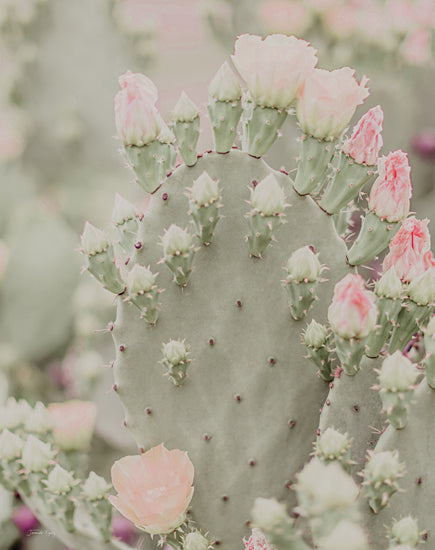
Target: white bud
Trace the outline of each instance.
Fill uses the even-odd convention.
[[[143,266],[139,264],[135,264],[132,270],[128,273],[127,280],[127,286],[129,294],[133,295],[142,294],[145,292],[149,292],[155,284],[155,276],[150,269]]]
[[[30,471],[35,472],[39,472],[45,470],[55,455],[54,451],[49,443],[44,443],[32,435],[29,435],[22,452],[22,461],[25,468]]]
[[[402,476],[404,472],[404,466],[399,461],[399,456],[397,451],[385,451],[377,453],[369,452],[368,455],[368,460],[365,469],[365,479],[370,481],[377,482],[375,481],[383,482],[387,480],[393,481]]]
[[[387,270],[375,284],[375,293],[380,297],[385,297],[393,299],[396,299],[401,297],[403,290],[402,282],[401,281],[394,266]]]
[[[90,256],[100,253],[107,249],[109,243],[103,231],[102,231],[88,222],[86,222],[85,225],[84,230],[81,236],[81,244],[83,252],[87,255]]]
[[[26,400],[22,399],[17,402],[14,397],[9,397],[5,406],[0,409],[0,429],[4,428],[13,429],[25,423],[27,419],[32,413],[32,408]]]
[[[192,200],[200,206],[207,204],[211,204],[219,199],[219,191],[218,182],[212,179],[205,170],[193,183],[191,190],[190,196]]]
[[[27,419],[25,423],[25,430],[31,432],[42,434],[48,432],[52,427],[52,423],[51,418],[45,405],[41,402],[37,402],[32,412]]]
[[[309,246],[305,246],[292,253],[287,263],[287,269],[290,275],[291,279],[297,282],[301,282],[305,280],[312,282],[317,281],[320,276],[321,270],[321,265],[318,259],[318,254],[314,253]]]
[[[236,101],[240,99],[242,95],[242,90],[238,79],[229,66],[228,62],[224,62],[211,81],[208,89],[209,95],[219,101]]]
[[[326,537],[322,538],[318,541],[318,550],[369,550],[369,546],[366,534],[360,526],[347,520],[344,520],[339,523],[334,528]]]
[[[429,268],[422,274],[411,281],[407,290],[408,295],[415,303],[422,305],[427,305],[433,303],[435,299],[435,268]]]
[[[392,355],[387,357],[382,364],[379,375],[379,383],[382,388],[392,391],[404,391],[410,389],[410,387],[414,385],[418,376],[418,372],[413,363],[398,350]]]
[[[340,458],[343,454],[347,452],[350,446],[350,442],[347,436],[331,428],[327,428],[323,434],[319,438],[316,444],[317,453],[322,458],[331,460]]]
[[[209,547],[209,543],[207,539],[198,531],[194,531],[187,534],[184,539],[183,544],[182,550],[207,550]]]
[[[256,498],[254,505],[251,511],[252,522],[260,529],[266,532],[272,533],[276,529],[288,521],[288,516],[286,510],[285,505],[280,503],[275,499]]]
[[[188,352],[187,348],[183,341],[175,340],[171,340],[167,343],[163,345],[163,353],[164,359],[173,365],[176,365],[186,360]]]
[[[86,498],[92,501],[101,499],[106,498],[111,488],[111,485],[107,483],[105,479],[92,471],[89,475],[83,486],[83,493]]]
[[[0,456],[3,460],[10,461],[14,460],[20,457],[24,446],[24,441],[20,437],[6,429],[4,429],[0,435]]]
[[[260,182],[253,190],[251,194],[251,203],[252,207],[267,216],[276,215],[282,213],[285,208],[285,196],[281,187],[273,174],[270,174]]]
[[[326,327],[313,319],[309,325],[306,328],[303,336],[305,345],[317,349],[325,345],[328,339],[328,332]]]
[[[191,122],[199,116],[199,112],[197,107],[184,91],[183,91],[178,101],[175,106],[173,113],[173,120],[176,122]]]
[[[159,117],[160,128],[160,132],[157,138],[161,143],[168,144],[173,144],[175,141],[175,137],[173,133],[168,126],[160,116]]]
[[[116,225],[121,225],[128,220],[133,219],[137,216],[136,207],[130,202],[117,193],[116,193],[112,215],[112,222]]]
[[[57,464],[49,474],[46,482],[47,489],[51,492],[57,494],[66,493],[70,491],[74,485],[74,478],[72,474]]]
[[[178,225],[172,224],[165,232],[162,239],[164,251],[165,255],[172,256],[181,254],[186,253],[190,251],[192,247],[192,235],[185,229],[181,229]]]
[[[417,520],[410,516],[408,516],[393,523],[391,530],[391,537],[394,542],[400,544],[409,545],[413,547],[417,546],[420,541],[420,535]]]

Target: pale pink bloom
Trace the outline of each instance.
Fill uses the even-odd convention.
[[[417,17],[414,4],[408,0],[388,0],[385,6],[385,10],[390,19],[390,25],[395,32],[406,34],[416,23]]]
[[[342,5],[330,9],[324,14],[323,21],[323,26],[328,33],[332,36],[339,39],[347,38],[351,37],[358,25],[358,13],[354,6],[348,5]]]
[[[235,43],[235,52],[232,59],[238,71],[245,81],[248,89],[253,100],[256,104],[279,109],[286,109],[295,100],[299,90],[305,80],[311,73],[318,61],[316,56],[317,50],[310,46],[308,42],[298,39],[293,36],[286,36],[281,34],[269,35],[264,39],[256,35],[245,34],[238,37]]]
[[[195,468],[185,452],[178,450],[167,450],[162,444],[151,449],[142,455],[126,456],[115,462],[111,469],[112,483],[119,495],[108,497],[114,507],[140,529],[151,534],[162,534],[171,533],[185,521],[187,509],[192,498],[194,490],[192,486]]]
[[[114,101],[116,127],[119,135],[125,145],[143,146],[156,139],[160,132],[160,125],[158,112],[154,105],[157,99],[157,91],[152,81],[144,75],[128,71],[119,78],[121,89],[116,95]]]
[[[268,542],[265,536],[260,529],[256,528],[252,528],[252,534],[247,541],[244,537],[243,542],[246,550],[275,550],[275,547]]]
[[[391,22],[387,12],[384,8],[378,1],[370,0],[365,0],[364,6],[359,9],[356,18],[357,27],[356,34],[365,42],[380,47],[389,51],[393,51],[397,46],[397,38],[391,26]]]
[[[52,421],[53,435],[55,443],[61,450],[68,451],[81,451],[85,450],[89,447],[94,430],[96,415],[96,406],[93,402],[89,402],[76,400],[72,400],[61,403],[52,403],[48,405],[48,410]]]
[[[378,311],[375,300],[374,294],[366,290],[364,279],[360,275],[349,273],[335,285],[334,289],[333,298],[328,310],[328,319],[334,333],[343,338],[363,338],[369,335],[375,327],[377,319]]]
[[[414,2],[416,18],[418,25],[428,28],[435,28],[435,4],[433,0],[415,0]]]
[[[408,282],[415,277],[423,273],[434,264],[433,256],[430,250],[430,235],[427,227],[429,222],[429,219],[419,220],[414,217],[409,217],[403,221],[399,230],[390,243],[388,255],[384,258],[383,267],[384,273],[393,266],[403,282]]]
[[[401,46],[400,52],[404,60],[411,65],[424,66],[428,64],[432,59],[431,46],[431,35],[429,30],[421,28],[418,28],[409,32]]]
[[[412,185],[410,175],[411,169],[408,159],[408,155],[400,149],[378,159],[378,165],[379,174],[371,189],[369,199],[369,209],[374,212],[377,216],[390,222],[397,222],[402,220],[408,216],[410,207],[410,202],[412,195]]]
[[[377,165],[378,155],[383,143],[382,133],[384,114],[381,105],[376,106],[363,115],[353,130],[351,137],[346,140],[343,146],[343,152],[353,158],[357,163],[372,166]]]
[[[294,0],[266,0],[259,6],[259,18],[269,32],[280,33],[291,35],[301,35],[309,28],[312,23],[312,14],[305,4]]]
[[[296,112],[299,123],[303,132],[316,138],[329,140],[339,137],[349,123],[356,109],[369,95],[369,90],[365,87],[368,81],[367,77],[363,76],[359,85],[355,78],[355,70],[345,67],[340,69],[331,71],[320,69],[314,69],[300,91],[296,107]]]

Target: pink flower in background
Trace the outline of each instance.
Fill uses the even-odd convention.
[[[357,19],[358,17],[358,11],[352,5],[339,5],[341,6],[334,7],[325,12],[322,23],[327,32],[334,37],[340,39],[351,37],[357,27],[358,23]]]
[[[349,273],[335,285],[334,289],[333,298],[328,310],[328,319],[334,333],[344,338],[363,338],[369,335],[375,327],[378,315],[378,311],[373,293],[366,290],[364,280],[360,275]]]
[[[244,537],[243,542],[246,550],[275,550],[275,547],[270,544],[260,529],[254,528],[250,537],[247,541]]]
[[[68,451],[81,451],[85,450],[89,447],[95,425],[96,413],[96,405],[92,402],[88,402],[76,400],[72,400],[61,403],[52,403],[48,405],[48,410],[53,423],[53,434],[55,443],[61,450]]]
[[[410,207],[410,200],[412,196],[412,185],[410,175],[411,169],[407,154],[401,150],[397,150],[379,159],[378,164],[379,174],[371,189],[369,199],[369,209],[374,212],[377,216],[390,222],[395,222],[400,221],[408,216]]]
[[[429,222],[429,219],[419,220],[414,217],[409,217],[403,221],[401,227],[392,240],[389,247],[389,253],[385,258],[383,264],[383,269],[385,273],[391,266],[395,266],[397,273],[403,282],[408,282],[415,277],[422,274],[427,269],[433,265],[435,265],[430,247],[430,235],[427,227]]]
[[[304,81],[311,73],[318,61],[316,56],[317,50],[310,46],[308,42],[298,39],[293,36],[287,36],[278,34],[268,36],[264,39],[256,35],[245,34],[238,37],[235,43],[235,52],[232,59],[238,71],[245,81],[248,89],[255,103],[265,106],[280,109],[286,109],[296,98],[298,92]]]
[[[421,131],[417,133],[412,137],[411,143],[413,149],[422,160],[431,161],[435,161],[435,130],[427,129]]]
[[[162,444],[141,455],[123,457],[114,464],[111,471],[113,485],[119,494],[108,498],[115,508],[140,529],[151,534],[160,534],[171,533],[185,521],[187,509],[193,496],[193,484],[194,470],[193,465],[186,453],[179,450],[167,450]]]
[[[16,507],[13,512],[12,516],[12,520],[17,529],[23,534],[27,535],[27,536],[31,535],[33,530],[37,529],[39,525],[39,520],[35,516],[32,511],[28,506],[23,504]]]
[[[157,91],[152,81],[144,75],[128,71],[118,79],[122,90],[116,94],[114,102],[116,127],[119,135],[123,141],[124,145],[144,146],[154,140],[159,135],[160,131],[159,115],[154,105],[157,99]]]
[[[368,81],[367,77],[363,76],[359,85],[355,78],[355,70],[345,67],[340,69],[331,71],[320,69],[314,69],[303,85],[298,97],[296,108],[297,117],[302,130],[306,134],[321,139],[333,139],[339,137],[349,123],[358,105],[362,104],[369,94],[369,90],[365,87]]]
[[[415,7],[413,3],[408,0],[388,0],[385,6],[385,10],[389,17],[391,26],[394,31],[399,33],[406,34],[411,28],[415,26],[417,18]]]
[[[343,152],[353,158],[359,164],[363,163],[372,166],[377,164],[379,152],[383,144],[382,132],[384,116],[381,106],[379,105],[371,109],[362,117],[354,128],[350,138],[346,140],[343,146]]]
[[[411,65],[424,66],[428,64],[432,59],[431,44],[431,35],[429,29],[418,28],[409,32],[401,46],[400,52],[404,60]]]
[[[306,5],[302,2],[291,0],[266,0],[259,6],[259,18],[270,32],[281,33],[292,35],[301,35],[309,28],[313,21],[312,14]]]

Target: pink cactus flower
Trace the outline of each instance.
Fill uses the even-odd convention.
[[[275,33],[281,33],[291,35],[301,35],[309,28],[313,21],[312,15],[307,6],[300,2],[293,0],[266,0],[259,6],[259,18],[268,30]]]
[[[411,143],[412,147],[415,152],[422,160],[431,161],[435,161],[435,131],[428,129],[419,132],[412,137]]]
[[[403,221],[402,226],[391,241],[388,255],[384,258],[383,267],[384,272],[394,265],[397,273],[403,282],[410,282],[413,278],[422,274],[430,267],[435,265],[432,252],[430,250],[430,235],[427,227],[429,222],[429,219],[419,220],[414,217],[409,217]]]
[[[377,319],[378,313],[374,295],[365,288],[365,281],[360,275],[349,273],[335,285],[333,298],[328,310],[328,319],[334,333],[343,338],[363,338],[369,335],[375,327]]]
[[[379,175],[372,187],[369,198],[369,209],[374,212],[377,216],[390,222],[395,222],[400,221],[408,216],[410,207],[410,200],[412,196],[412,185],[410,176],[411,168],[409,163],[407,154],[401,150],[397,150],[379,159],[378,163],[379,171]]]
[[[81,451],[85,450],[89,447],[95,425],[96,413],[96,405],[92,402],[88,402],[76,400],[72,400],[61,403],[52,403],[48,405],[48,410],[53,423],[53,434],[55,443],[61,450],[68,451]]]
[[[185,521],[187,509],[192,498],[194,490],[192,486],[194,474],[194,468],[186,453],[179,450],[167,450],[162,444],[141,455],[123,457],[112,466],[112,482],[119,495],[109,497],[111,503],[122,514],[140,529],[150,534],[165,534],[173,532]]]
[[[254,528],[251,535],[247,541],[244,537],[243,542],[246,550],[275,550],[275,547],[268,542],[265,536],[260,529]]]
[[[346,140],[343,146],[343,152],[353,158],[357,163],[372,166],[377,164],[379,152],[383,144],[382,132],[384,115],[381,105],[376,106],[363,115],[353,130],[351,137]]]
[[[251,96],[256,104],[279,109],[286,109],[296,99],[298,92],[306,78],[312,71],[318,61],[316,55],[317,51],[306,42],[295,37],[277,34],[268,36],[264,39],[260,36],[247,34],[243,34],[236,39],[235,46],[235,52],[232,59],[238,71],[245,81]]]
[[[133,546],[138,533],[130,521],[129,521],[123,516],[119,515],[115,515],[112,520],[112,528],[113,536],[120,540],[128,545]]]
[[[128,71],[119,78],[121,89],[116,95],[114,100],[115,118],[116,127],[119,135],[125,145],[143,146],[156,139],[160,132],[160,127],[159,116],[155,104],[157,97],[157,91],[152,81],[144,75]]]
[[[303,132],[319,139],[331,140],[340,136],[350,121],[358,105],[362,104],[370,93],[366,85],[368,81],[367,77],[363,76],[359,85],[355,78],[355,70],[345,67],[340,69],[331,71],[320,69],[314,69],[301,89],[296,106],[296,112],[299,123]]]
[[[427,66],[430,62],[432,58],[431,45],[431,34],[428,29],[418,28],[409,32],[401,46],[400,52],[404,60],[410,65],[423,66]]]
[[[33,513],[31,509],[27,506],[23,504],[15,508],[12,515],[12,520],[18,530],[23,534],[27,535],[27,536],[31,535],[33,531],[37,529],[39,525],[39,521]]]

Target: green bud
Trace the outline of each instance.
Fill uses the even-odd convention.
[[[416,303],[420,305],[428,305],[435,301],[435,268],[430,268],[422,274],[411,281],[407,290],[408,296]]]
[[[273,533],[273,531],[288,521],[288,516],[286,510],[285,505],[280,503],[275,499],[257,498],[251,511],[252,522],[261,530],[269,533]]]
[[[121,225],[127,221],[135,218],[139,214],[137,214],[135,206],[130,202],[125,199],[120,195],[116,193],[113,211],[112,214],[112,222],[116,225]]]
[[[417,546],[420,541],[420,532],[419,532],[417,520],[410,516],[408,516],[393,523],[390,536],[395,543],[409,545],[413,547]]]
[[[150,269],[143,266],[139,264],[135,264],[133,268],[129,273],[127,277],[127,285],[128,291],[130,295],[134,295],[143,294],[150,291],[155,284],[155,279],[156,275],[153,274]]]
[[[162,238],[163,246],[165,255],[170,256],[175,256],[186,253],[190,251],[192,247],[192,237],[186,229],[181,229],[178,225],[172,224],[165,232]]]
[[[92,471],[89,475],[83,486],[83,493],[85,497],[91,501],[100,500],[106,498],[111,488],[111,485],[107,483],[105,479]]]
[[[98,253],[100,253],[107,249],[109,242],[104,233],[104,232],[99,229],[86,221],[83,233],[81,236],[81,244],[83,253],[89,256],[92,256]]]
[[[230,67],[228,62],[224,62],[211,81],[208,89],[209,95],[218,101],[236,101],[240,99],[242,95],[242,90],[238,79]]]
[[[207,550],[209,547],[209,543],[207,539],[198,531],[194,531],[187,534],[183,541],[183,545],[182,550]]]
[[[398,350],[393,355],[389,356],[383,361],[379,374],[379,383],[382,388],[394,392],[407,390],[414,385],[418,376],[418,372],[413,363]]]
[[[377,482],[394,481],[404,475],[404,467],[399,460],[399,456],[397,451],[387,451],[376,453],[368,451],[368,458],[365,469],[365,477],[366,481]]]
[[[41,434],[48,432],[52,427],[52,421],[49,413],[45,405],[41,402],[37,402],[32,412],[27,419],[24,426],[26,431]]]
[[[253,208],[266,216],[278,215],[284,211],[285,207],[285,196],[281,187],[273,174],[270,174],[260,182],[253,190],[251,194],[251,204]]]
[[[167,343],[163,345],[163,353],[164,359],[173,365],[177,365],[187,359],[188,351],[186,346],[183,341],[177,340],[171,340]]]
[[[15,460],[20,457],[24,446],[24,441],[20,437],[6,429],[4,429],[0,435],[0,458],[6,461],[11,461]]]
[[[187,95],[183,90],[178,101],[175,106],[172,119],[176,122],[191,122],[199,116],[199,111],[197,107]]]
[[[219,191],[218,182],[212,179],[205,170],[193,183],[190,194],[190,199],[200,206],[207,206],[214,202],[218,200],[220,195]]]
[[[35,472],[40,472],[46,469],[55,455],[55,452],[49,443],[44,443],[32,435],[29,435],[22,451],[22,461],[25,468],[30,471]]]
[[[46,482],[47,490],[53,493],[58,494],[64,494],[70,492],[74,485],[75,485],[74,476],[63,468],[57,464],[54,468],[49,474]]]
[[[316,443],[316,455],[323,460],[330,460],[339,459],[349,450],[350,442],[346,434],[343,434],[331,428],[327,428],[323,434],[319,438]]]
[[[318,259],[318,254],[314,253],[312,249],[308,246],[305,246],[292,253],[287,263],[287,269],[291,279],[297,282],[306,282],[310,281],[312,282],[317,281],[320,276],[321,270],[321,265]]]
[[[317,349],[327,344],[328,338],[328,332],[326,327],[313,319],[309,325],[308,324],[306,328],[303,336],[305,345],[309,347]]]
[[[375,284],[375,292],[377,296],[381,297],[385,297],[395,299],[400,298],[402,294],[403,290],[403,286],[394,266],[392,266],[389,270],[384,273],[381,277]]]
[[[33,410],[27,401],[23,399],[17,401],[14,397],[9,397],[5,406],[0,409],[0,428],[14,429],[19,426],[25,423],[28,417],[32,414]]]
[[[348,520],[343,520],[325,537],[320,539],[317,546],[318,550],[369,550],[369,546],[366,534],[360,526]]]

